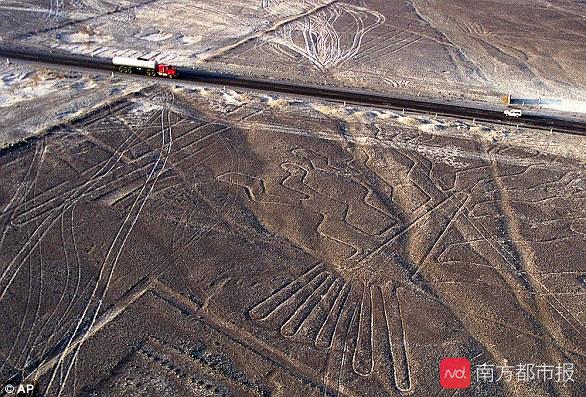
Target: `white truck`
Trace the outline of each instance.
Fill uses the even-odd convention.
[[[115,56],[112,60],[113,65],[117,66],[119,72],[126,73],[134,73],[145,74],[151,76],[169,77],[170,78],[176,77],[177,73],[177,69],[171,65],[159,63],[153,60],[149,60],[138,58],[134,58]]]

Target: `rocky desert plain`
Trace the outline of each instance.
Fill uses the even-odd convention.
[[[476,396],[497,397],[586,396],[586,136],[282,95],[102,73],[1,59],[0,94],[0,387],[32,381],[37,396],[349,396]],[[145,56],[172,64],[295,82],[494,104],[505,94],[551,97],[579,105],[586,95],[586,6],[583,1],[466,1],[204,0],[92,1],[0,1],[0,43],[102,57]],[[474,372],[468,389],[444,389],[440,384],[440,360],[450,357],[468,357],[474,370],[480,367],[511,368],[514,377],[479,381]],[[570,379],[520,379],[515,372],[520,364],[572,367]],[[566,110],[582,118],[580,105]]]

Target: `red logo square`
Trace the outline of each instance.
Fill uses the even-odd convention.
[[[441,360],[440,365],[440,383],[443,389],[465,389],[470,387],[471,381],[471,364],[469,360],[465,358],[446,358]]]

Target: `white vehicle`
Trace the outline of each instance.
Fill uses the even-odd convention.
[[[509,117],[513,117],[517,118],[522,116],[522,111],[518,109],[506,109],[504,112],[505,115]]]

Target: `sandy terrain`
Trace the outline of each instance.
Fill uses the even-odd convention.
[[[51,70],[32,65],[11,63],[3,65],[0,75],[0,111],[3,115],[0,119],[0,148],[21,142],[36,134],[43,134],[48,128],[52,128],[60,123],[66,123],[79,116],[90,112],[94,109],[116,101],[116,98],[149,85],[144,81],[114,78],[106,74],[96,75],[87,74],[77,71],[69,71],[65,68],[59,68]]]
[[[0,385],[34,379],[39,396],[175,396],[401,396],[580,397],[586,395],[586,138],[468,121],[226,90],[197,88],[176,83],[11,64],[2,63],[0,95]],[[0,45],[26,45],[97,56],[144,56],[170,63],[296,81],[452,99],[463,98],[497,102],[502,94],[563,98],[576,111],[584,110],[586,91],[586,10],[583,2],[424,0],[175,0],[106,1],[90,0],[8,0],[0,3]],[[572,381],[473,380],[472,388],[455,393],[440,389],[439,361],[446,357],[468,357],[474,365],[514,366],[525,363],[574,366]]]
[[[186,0],[145,0],[133,2],[124,2],[116,5],[106,2],[57,2],[58,6],[47,7],[47,15],[31,26],[19,26],[16,22],[29,16],[31,12],[49,6],[45,1],[21,2],[19,7],[6,6],[0,10],[11,16],[14,23],[1,30],[4,42],[50,47],[74,53],[89,54],[102,57],[141,55],[164,61],[172,61],[177,64],[190,65],[202,54],[219,49],[229,48],[242,40],[260,35],[273,26],[283,24],[289,20],[321,8],[333,0],[278,0],[253,2],[237,0],[194,1]]]
[[[574,382],[520,382],[476,383],[460,396],[581,396],[586,389],[585,254],[585,138],[525,130],[515,131],[463,122],[219,90],[176,88],[156,86],[117,99],[126,106],[104,108],[46,135],[2,152],[0,159],[1,238],[0,243],[0,346],[2,379],[24,374],[38,381],[39,390],[46,396],[153,396],[157,395],[306,396],[427,396],[439,394],[438,362],[446,356],[467,356],[476,364],[574,363]]]
[[[5,18],[0,33],[3,42],[54,48],[69,52],[105,57],[117,55],[144,56],[181,65],[210,68],[282,79],[439,97],[499,101],[499,96],[508,93],[522,97],[551,97],[583,102],[586,96],[586,45],[586,13],[583,4],[567,0],[553,2],[488,0],[480,3],[467,0],[414,0],[405,2],[394,0],[266,0],[250,1],[148,0],[116,3],[91,1],[36,1],[26,2],[3,2],[0,12]],[[578,109],[586,112],[584,102]]]

